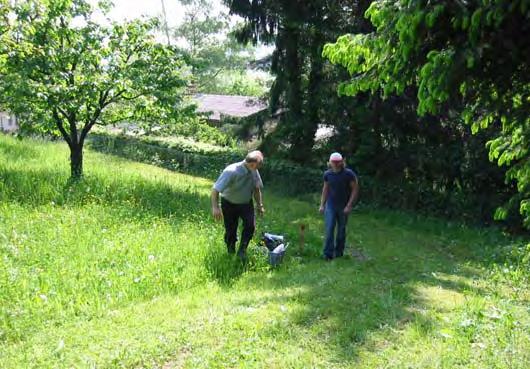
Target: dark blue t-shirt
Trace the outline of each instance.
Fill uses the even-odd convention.
[[[351,194],[351,182],[356,180],[356,174],[351,169],[345,168],[338,172],[334,172],[330,169],[324,172],[324,181],[328,183],[329,189],[327,203],[335,209],[340,209],[345,207]]]

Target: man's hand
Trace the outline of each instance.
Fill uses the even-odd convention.
[[[262,217],[264,215],[265,211],[265,209],[263,205],[261,205],[257,207],[257,211],[259,216]]]
[[[212,212],[213,216],[216,221],[220,221],[222,218],[223,217],[221,209],[217,206],[212,208]]]
[[[325,210],[325,207],[322,205],[320,205],[319,210],[320,213],[323,214],[324,214]]]
[[[351,213],[352,209],[352,205],[347,205],[344,209],[344,214],[348,215],[349,214]]]

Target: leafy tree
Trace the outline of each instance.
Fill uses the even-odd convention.
[[[371,34],[376,28],[363,16],[372,1],[287,1],[279,0],[263,1],[233,0],[226,2],[234,13],[245,18],[245,26],[238,33],[239,38],[245,41],[274,43],[275,49],[272,60],[272,69],[275,79],[271,94],[272,107],[283,107],[285,112],[276,130],[265,138],[262,148],[270,154],[290,157],[301,162],[317,164],[332,150],[339,150],[347,156],[349,164],[359,171],[365,180],[370,179],[370,185],[364,187],[366,191],[373,191],[373,195],[367,197],[386,205],[425,210],[451,216],[461,214],[465,217],[489,221],[494,208],[514,194],[513,185],[504,184],[504,171],[488,161],[485,143],[493,137],[493,127],[473,136],[456,112],[456,108],[442,110],[435,114],[417,115],[417,86],[407,86],[400,95],[390,91],[383,100],[376,91],[369,90],[352,96],[336,93],[340,83],[350,77],[347,69],[334,66],[326,58],[322,58],[322,49],[327,42],[334,41],[342,34]],[[315,143],[313,139],[319,123],[331,126],[335,133],[331,138]],[[518,224],[518,219],[511,223]]]
[[[4,45],[7,40],[7,34],[9,29],[8,10],[9,10],[8,5],[8,0],[0,0],[0,45]],[[2,73],[2,71],[5,66],[5,63],[7,59],[8,55],[0,52],[0,76]],[[0,97],[0,104],[1,102],[1,95]]]
[[[261,98],[266,96],[270,88],[271,80],[267,74],[260,75],[247,71],[225,71],[227,72],[222,72],[214,79],[210,80],[208,84],[202,90],[206,93],[216,94],[235,95],[252,96]]]
[[[526,225],[530,227],[530,68],[528,60],[530,53],[530,40],[527,36],[530,26],[530,0],[441,1],[413,0],[388,1],[380,0],[372,3],[366,14],[376,30],[367,34],[350,34],[340,37],[336,43],[324,47],[324,55],[333,62],[345,66],[353,77],[339,88],[340,93],[353,96],[365,91],[373,93],[381,90],[383,97],[405,94],[409,86],[417,90],[417,112],[422,116],[446,113],[457,115],[476,132],[483,130],[493,130],[496,134],[488,141],[489,157],[500,165],[511,166],[506,173],[506,181],[516,180],[519,195],[511,200],[520,202],[520,211],[525,217]],[[507,207],[499,208],[496,214],[498,219],[507,215]]]
[[[231,31],[238,25],[232,27],[229,15],[223,12],[214,13],[211,2],[204,0],[179,0],[186,9],[183,22],[174,29],[174,36],[177,40],[181,51],[185,58],[187,64],[191,66],[197,84],[196,88],[202,92],[207,92],[220,82],[218,77],[227,72],[233,71],[242,72],[253,56],[254,50],[246,45],[238,43]]]
[[[0,77],[0,94],[6,107],[17,115],[24,131],[52,133],[62,136],[70,148],[71,176],[75,179],[81,177],[83,172],[83,147],[88,134],[94,126],[126,121],[145,122],[175,121],[178,116],[190,113],[190,108],[185,107],[183,94],[186,83],[183,72],[184,64],[176,51],[156,42],[152,33],[157,23],[153,21],[133,21],[120,24],[115,23],[105,26],[94,22],[91,17],[94,9],[84,0],[52,0],[46,1],[27,0],[16,2],[9,6],[12,21],[5,40],[0,47],[0,55],[7,55]],[[105,12],[109,9],[110,3],[100,1],[100,5]]]
[[[0,0],[0,36],[4,35],[7,31],[8,27],[8,0]]]

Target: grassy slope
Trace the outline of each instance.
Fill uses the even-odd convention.
[[[266,193],[268,216],[260,222],[260,228],[289,234],[295,240],[300,221],[308,225],[304,254],[295,256],[296,245],[291,246],[290,257],[279,270],[269,271],[260,252],[254,246],[248,268],[225,256],[221,225],[210,222],[208,199],[210,181],[91,152],[86,154],[86,180],[75,188],[65,183],[69,173],[65,145],[0,138],[0,345],[0,368],[56,367],[279,368],[527,368],[530,361],[528,276],[520,268],[506,269],[489,261],[493,251],[511,242],[493,230],[469,229],[435,220],[417,219],[402,213],[360,209],[350,219],[349,240],[372,259],[361,262],[350,258],[327,263],[319,260],[322,222],[313,204]]]

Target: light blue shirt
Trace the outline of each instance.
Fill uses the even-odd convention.
[[[236,204],[248,204],[251,200],[256,187],[263,188],[263,184],[258,170],[251,170],[247,168],[244,161],[232,164],[225,168],[215,183],[213,188],[221,194],[221,196],[230,202]]]

